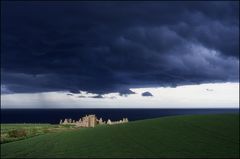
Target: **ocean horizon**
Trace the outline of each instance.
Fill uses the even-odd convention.
[[[98,118],[102,117],[105,121],[109,119],[114,120],[119,120],[123,118],[127,118],[131,121],[148,119],[161,117],[166,116],[183,115],[206,114],[212,114],[235,113],[239,113],[239,108],[186,108],[176,109],[170,108],[172,109],[161,108],[155,109],[157,108],[126,108],[122,109],[114,108],[101,108],[95,109],[97,108],[79,109],[75,108],[73,109],[1,109],[1,123],[46,123],[55,124],[59,123],[60,119],[70,118],[74,120],[78,120],[79,118],[88,114],[95,114]]]

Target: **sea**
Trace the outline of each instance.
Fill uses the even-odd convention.
[[[239,109],[234,109],[1,109],[1,123],[46,123],[55,124],[59,123],[60,119],[70,118],[74,120],[78,120],[79,118],[88,114],[95,114],[98,118],[102,117],[105,121],[109,119],[114,120],[119,120],[123,118],[127,118],[131,121],[155,118],[166,116],[182,115],[203,114],[212,114],[235,113],[239,113]]]

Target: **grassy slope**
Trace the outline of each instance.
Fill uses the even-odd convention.
[[[10,130],[21,128],[27,129],[38,128],[48,128],[53,126],[50,124],[1,124],[1,132],[6,132]]]
[[[44,124],[1,124],[1,144],[3,143],[12,142],[18,140],[26,139],[27,138],[42,134],[47,133],[51,131],[56,130],[57,127],[58,129],[58,125]],[[9,133],[14,132],[12,131],[17,130],[25,133],[27,135],[22,136],[14,137],[9,136]],[[16,132],[15,133],[16,135]]]
[[[94,128],[76,130],[47,134],[38,136],[24,140],[3,144],[1,146],[1,157],[239,157],[239,115],[229,115],[204,115],[186,116],[164,117],[156,119],[152,119],[133,122],[127,124],[107,126],[101,126]]]

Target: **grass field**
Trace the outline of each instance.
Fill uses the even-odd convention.
[[[180,157],[201,158],[239,158],[239,115],[235,114],[223,114],[221,115],[201,115],[181,116],[167,117],[131,122],[126,124],[106,126],[99,126],[95,128],[77,129],[53,133],[49,133],[21,140],[3,144],[1,144],[1,158],[21,157],[25,158],[42,157],[62,157],[66,158],[75,157],[145,157],[143,158],[152,157],[172,157],[176,158]]]
[[[1,124],[1,144],[15,141],[25,139],[27,138],[52,132],[57,132],[65,130],[71,130],[70,127],[56,125],[48,124]]]

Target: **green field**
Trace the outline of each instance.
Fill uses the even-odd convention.
[[[180,157],[199,158],[208,158],[212,157],[217,158],[239,158],[239,114],[223,114],[221,115],[199,115],[183,116],[165,117],[153,119],[137,121],[119,125],[110,125],[99,126],[95,128],[75,129],[67,131],[61,131],[53,133],[48,133],[25,139],[8,143],[1,144],[1,158],[21,157],[25,158],[44,157],[62,157],[66,158],[75,157],[142,157],[172,157],[176,158]]]
[[[4,143],[12,142],[14,141],[26,139],[32,137],[43,134],[57,132],[65,130],[70,130],[74,129],[70,126],[64,126],[48,124],[1,124],[1,144]]]

